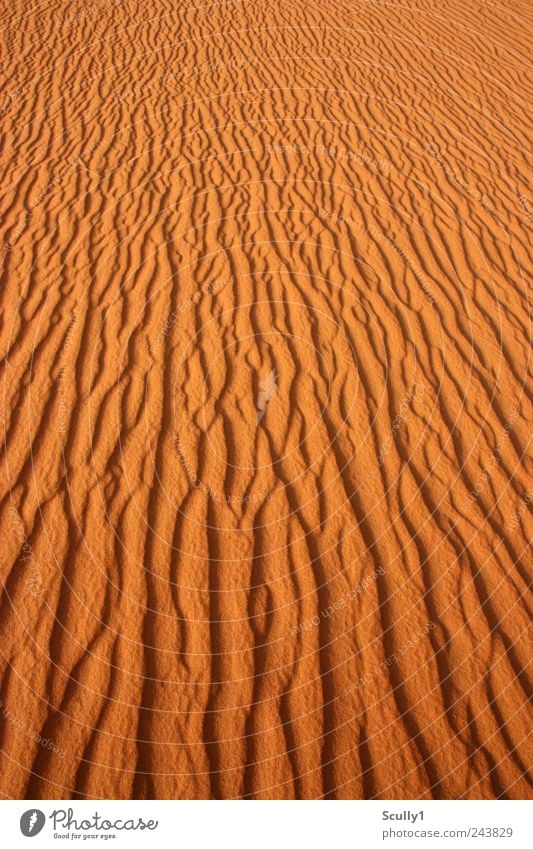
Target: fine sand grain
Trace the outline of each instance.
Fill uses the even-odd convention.
[[[239,0],[64,0],[14,0],[3,5],[2,139],[0,208],[2,423],[0,654],[0,793],[3,798],[517,798],[532,797],[530,727],[530,515],[533,493],[527,452],[530,432],[528,249],[533,201],[528,189],[529,6],[525,1]]]

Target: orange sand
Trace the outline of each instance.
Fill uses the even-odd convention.
[[[533,201],[527,193],[527,4],[453,0],[409,3],[281,0],[34,2],[15,0],[2,11],[5,74],[2,80],[1,327],[3,437],[1,599],[0,792],[9,798],[513,798],[531,796],[527,664],[531,655],[528,526],[532,492],[527,460],[530,418],[526,381],[529,351],[528,238]]]

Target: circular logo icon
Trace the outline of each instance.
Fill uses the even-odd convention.
[[[23,835],[27,837],[33,837],[40,833],[44,826],[46,819],[45,815],[41,810],[35,809],[30,809],[23,813],[20,819],[20,828]]]

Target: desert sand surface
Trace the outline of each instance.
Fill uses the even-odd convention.
[[[2,6],[1,383],[2,394],[0,784],[1,798],[496,799],[532,797],[530,688],[531,554],[528,542],[533,491],[529,472],[530,233],[533,199],[528,190],[530,5],[523,0],[418,2],[279,0],[13,1]]]

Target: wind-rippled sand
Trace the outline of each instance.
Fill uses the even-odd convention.
[[[531,554],[527,543],[533,494],[527,453],[530,431],[528,253],[533,197],[528,194],[528,4],[453,0],[421,3],[230,0],[226,2],[15,2],[2,10],[5,68],[1,92],[2,403],[0,793],[7,798],[531,798],[530,689]]]

